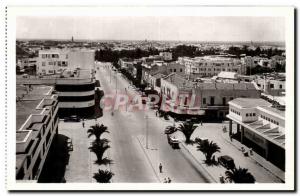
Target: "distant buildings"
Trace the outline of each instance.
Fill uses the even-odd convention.
[[[166,61],[172,61],[172,53],[170,52],[160,52],[159,55],[162,56],[163,60]]]
[[[257,56],[252,57],[250,56],[246,56],[242,58],[241,59],[242,64],[246,67],[252,68],[258,66],[272,68],[272,69],[276,68],[277,64],[285,67],[285,57],[283,56],[276,55],[270,58],[263,57]]]
[[[285,169],[285,113],[272,107],[272,104],[262,99],[241,98],[237,98],[229,102],[229,113],[226,118],[230,119],[229,128],[229,132],[230,136],[235,138],[243,144],[249,147],[275,165],[283,170]],[[232,122],[236,122],[236,129],[233,128]]]
[[[286,82],[285,74],[281,74],[275,73],[277,74],[270,74],[263,76],[257,76],[255,80],[254,80],[260,90],[264,93],[268,95],[277,96],[284,96],[285,94],[285,80]]]
[[[183,57],[179,57],[178,60],[179,63],[184,65],[185,67],[185,73],[189,78],[206,77],[211,77],[218,74],[223,71],[231,72],[235,72],[241,74],[245,74],[245,70],[242,65],[240,60],[238,59],[231,58],[227,58],[215,56],[207,56],[203,57],[197,57],[193,58]]]

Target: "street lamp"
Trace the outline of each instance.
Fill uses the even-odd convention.
[[[146,123],[146,149],[148,149],[148,120],[149,118],[147,114],[145,115]]]

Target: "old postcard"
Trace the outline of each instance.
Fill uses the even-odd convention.
[[[81,7],[55,6],[8,6],[6,10],[7,18],[7,67],[8,83],[16,88],[8,88],[7,119],[7,184],[9,190],[124,190],[138,191],[147,190],[195,190],[199,191],[234,190],[273,190],[293,191],[295,182],[294,69],[294,7],[226,7],[174,6],[170,7],[148,6],[143,7],[85,6]]]

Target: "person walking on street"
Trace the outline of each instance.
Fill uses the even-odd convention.
[[[84,129],[85,126],[84,119],[82,122],[82,126]]]
[[[162,183],[168,183],[167,179],[165,178],[164,177],[164,182]]]
[[[203,124],[202,119],[200,123],[202,127]]]
[[[168,179],[168,183],[171,183],[171,180],[169,176]]]
[[[162,164],[160,162],[159,166],[159,170],[161,174],[162,172]]]

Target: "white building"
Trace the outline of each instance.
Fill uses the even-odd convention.
[[[164,61],[171,61],[172,59],[172,53],[170,52],[160,52],[159,55],[162,56]]]
[[[58,49],[54,50],[40,50],[39,53],[37,65],[37,73],[42,75],[49,74],[53,74],[62,72],[64,70],[75,70],[76,68],[87,69],[92,69],[94,68],[95,54],[93,50],[61,50]]]
[[[229,102],[229,113],[226,117],[230,119],[229,126],[229,133],[231,137],[233,137],[259,154],[275,165],[283,170],[285,169],[285,113],[272,107],[272,104],[262,99],[244,98],[238,98]],[[232,122],[235,122],[237,125],[236,130],[233,130]]]
[[[223,71],[230,72],[235,72],[240,74],[244,74],[245,70],[242,65],[240,60],[238,59],[231,58],[227,58],[215,56],[207,56],[203,57],[194,57],[196,58],[180,57],[178,58],[178,62],[185,65],[185,74],[189,76],[190,78],[201,77],[211,77],[217,75],[221,72]]]

